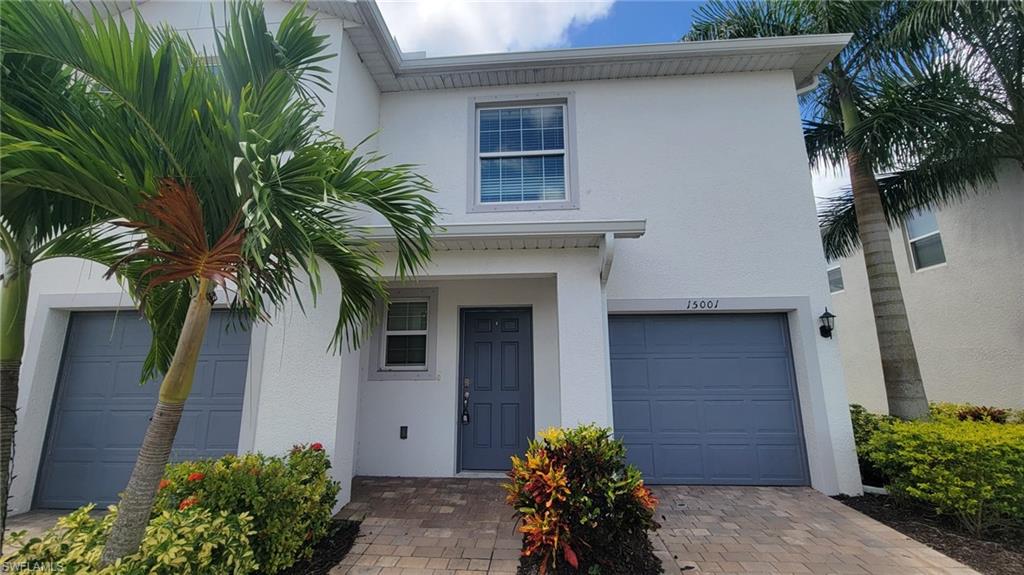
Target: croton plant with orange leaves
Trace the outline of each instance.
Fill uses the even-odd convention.
[[[544,575],[551,573],[589,573],[641,575],[660,572],[660,564],[654,555],[647,532],[658,527],[653,516],[658,501],[644,484],[639,470],[625,463],[625,449],[622,442],[614,439],[610,429],[588,425],[569,429],[552,428],[541,433],[536,441],[531,441],[525,457],[513,457],[509,483],[505,484],[507,503],[513,507],[520,521],[519,530],[523,535],[523,563],[528,570]],[[618,552],[624,545],[630,549],[626,554]]]

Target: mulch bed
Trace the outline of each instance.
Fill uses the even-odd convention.
[[[359,522],[335,518],[332,522],[327,535],[314,547],[312,558],[295,564],[286,570],[278,572],[278,575],[325,575],[335,566],[339,563],[352,547],[359,532]]]
[[[835,497],[842,503],[986,575],[1024,575],[1024,528],[994,530],[979,538],[966,532],[950,518],[937,516],[928,509],[908,503],[898,502],[889,496],[866,495],[858,497]]]

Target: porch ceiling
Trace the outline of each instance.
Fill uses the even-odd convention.
[[[607,237],[618,238],[640,238],[646,231],[646,220],[581,220],[575,221],[481,223],[448,223],[434,235],[435,251],[516,250],[547,249],[599,248]],[[394,234],[389,226],[369,226],[368,237],[378,242],[384,251],[393,251],[397,248]]]

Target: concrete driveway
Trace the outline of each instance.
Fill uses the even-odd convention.
[[[657,512],[661,527],[653,541],[668,574],[748,574],[761,573],[894,575],[975,574],[973,570],[809,488],[711,487],[654,487],[660,502]],[[341,512],[344,517],[363,520],[360,537],[351,553],[332,571],[332,575],[450,575],[515,574],[521,541],[498,479],[471,479],[357,478],[353,485],[353,499]]]

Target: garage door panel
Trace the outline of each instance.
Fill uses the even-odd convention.
[[[801,485],[805,484],[803,474],[793,471],[800,469],[803,456],[802,452],[798,445],[759,445],[757,449],[760,475],[763,480],[780,484]]]
[[[658,482],[691,481],[700,481],[703,477],[703,466],[702,446],[698,444],[683,444],[659,443],[654,450],[657,455],[654,466],[656,471],[653,475],[662,480]]]
[[[755,416],[752,420],[755,432],[759,434],[785,434],[795,436],[798,425],[796,419],[796,406],[794,401],[789,399],[779,399],[775,400],[752,400],[750,413]]]
[[[115,400],[123,398],[127,399],[148,398],[153,395],[152,387],[158,386],[159,382],[146,382],[140,385],[139,376],[143,367],[143,361],[120,360],[116,363],[113,389],[111,396]],[[83,380],[76,378],[76,383]]]
[[[645,477],[650,476],[655,476],[654,459],[654,445],[649,443],[635,442],[631,442],[627,451],[627,463],[631,464],[638,468]]]
[[[653,357],[647,360],[648,378],[652,388],[664,390],[696,390],[699,382],[693,377],[695,362],[691,357]]]
[[[701,426],[699,402],[692,400],[660,400],[654,402],[654,431],[659,433],[688,432],[699,432]]]
[[[35,506],[42,508],[73,508],[92,502],[102,505],[116,502],[118,492],[124,488],[146,431],[159,391],[159,381],[152,381],[140,386],[139,375],[150,344],[148,325],[133,313],[83,312],[72,314],[63,362],[36,490]],[[214,457],[237,450],[248,353],[248,332],[238,331],[224,339],[217,335],[225,326],[228,314],[216,311],[211,317],[209,329],[193,387],[194,393],[186,404],[170,458],[175,461],[200,457]]]
[[[791,389],[792,376],[790,372],[790,361],[788,357],[782,356],[780,357],[749,357],[744,360],[742,377],[750,387],[756,390],[778,390],[786,393]]]
[[[648,377],[647,372],[648,360],[645,358],[635,358],[625,357],[620,359],[612,364],[612,378],[622,381],[621,390],[640,389],[648,389]]]
[[[618,323],[615,333],[610,333],[610,345],[616,348],[621,353],[627,353],[636,352],[643,353],[645,349],[644,324],[643,319],[623,317]]]
[[[617,435],[626,443],[629,460],[638,466],[649,483],[760,485],[807,485],[806,458],[785,320],[782,314],[722,315],[612,316],[609,322],[614,422]]]
[[[96,431],[103,429],[104,420],[102,411],[95,411],[78,410],[62,415],[63,422],[56,436],[57,441],[66,448],[76,448],[93,447],[96,436]]]
[[[749,417],[746,409],[747,401],[740,399],[717,399],[703,401],[702,406],[704,421],[703,431],[710,435],[726,433],[734,433],[747,434]]]
[[[731,484],[736,483],[757,483],[756,467],[750,464],[756,460],[756,451],[753,446],[743,443],[714,443],[706,445],[707,460],[706,477],[713,483]]]
[[[742,383],[745,379],[742,359],[732,356],[709,356],[705,355],[694,359],[691,364],[693,372],[692,377],[702,393],[713,393],[720,394],[732,391],[739,391],[743,389]]]
[[[106,361],[75,360],[70,367],[82,375],[82,383],[68,390],[68,396],[76,398],[90,398],[103,399],[110,393],[109,382],[114,380],[116,371],[114,362]]]
[[[651,422],[651,414],[650,401],[646,399],[638,400],[625,400],[613,401],[613,412],[620,415],[618,421],[617,429],[623,433],[638,432],[648,432],[652,431]]]

